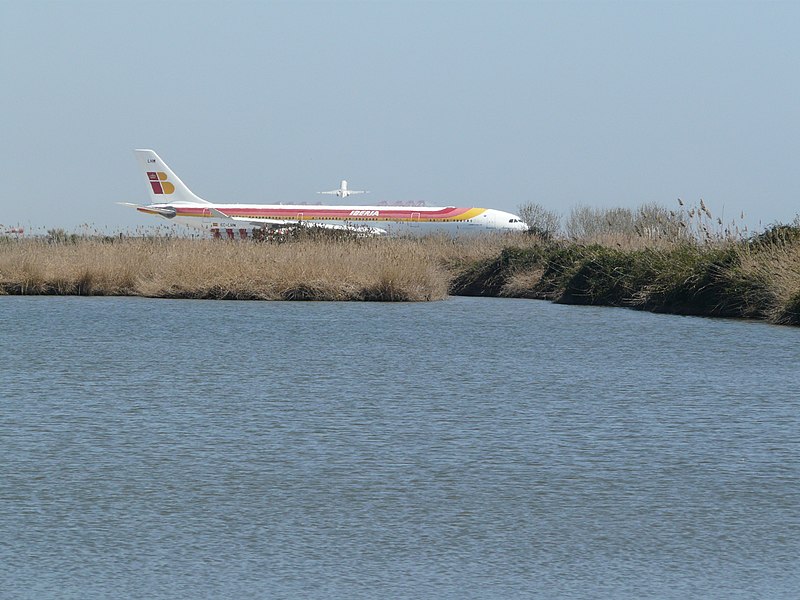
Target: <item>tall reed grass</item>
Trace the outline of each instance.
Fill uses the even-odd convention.
[[[504,242],[496,236],[476,239],[466,242],[449,238],[343,240],[318,237],[279,243],[259,243],[248,241],[195,240],[175,238],[104,238],[53,236],[47,239],[25,240],[6,240],[0,246],[0,294],[122,295],[177,298],[414,301],[437,300],[447,296],[452,275],[465,265],[498,252]]]

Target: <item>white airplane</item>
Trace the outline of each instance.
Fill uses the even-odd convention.
[[[348,231],[365,236],[392,234],[413,235],[441,232],[457,235],[490,231],[526,231],[529,227],[516,215],[498,210],[483,208],[434,207],[367,206],[258,204],[233,203],[219,204],[211,203],[195,195],[174,173],[153,150],[139,149],[134,151],[149,187],[150,204],[118,203],[136,208],[140,212],[153,215],[211,232],[214,237],[244,238],[263,235],[264,232],[295,227],[313,227]]]
[[[319,194],[326,194],[335,195],[343,198],[353,194],[360,194],[369,193],[369,191],[359,190],[349,190],[347,186],[348,185],[346,180],[342,180],[341,183],[340,188],[335,190],[316,192]]]

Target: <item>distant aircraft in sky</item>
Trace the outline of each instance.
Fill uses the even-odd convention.
[[[359,235],[377,235],[394,234],[419,236],[427,233],[444,232],[454,235],[492,231],[526,231],[529,227],[517,216],[508,212],[484,208],[382,206],[253,204],[238,203],[214,204],[195,196],[153,150],[139,149],[134,152],[149,186],[150,204],[118,203],[136,208],[140,212],[153,215],[211,232],[215,237],[244,238],[262,235],[266,232],[297,227],[311,227],[349,231]]]
[[[356,194],[360,194],[369,193],[369,191],[359,190],[348,190],[348,184],[346,180],[342,180],[341,183],[340,188],[335,190],[316,192],[319,194],[326,194],[335,195],[344,198],[350,195]]]

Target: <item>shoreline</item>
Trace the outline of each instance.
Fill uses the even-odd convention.
[[[588,305],[629,308],[657,313],[758,320],[781,325],[800,326],[800,228],[776,228],[753,240],[702,245],[693,243],[626,249],[601,245],[554,242],[530,249],[506,248],[494,259],[477,264],[454,280],[451,292],[457,295],[510,297],[540,299],[568,305]]]

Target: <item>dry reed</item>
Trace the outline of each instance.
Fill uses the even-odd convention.
[[[507,241],[494,236],[465,241],[449,238],[340,240],[320,238],[277,243],[257,243],[249,241],[194,240],[175,238],[68,238],[64,240],[7,240],[0,245],[0,292],[8,294],[115,295],[177,298],[414,301],[438,300],[446,297],[452,276],[462,266],[497,253]]]

